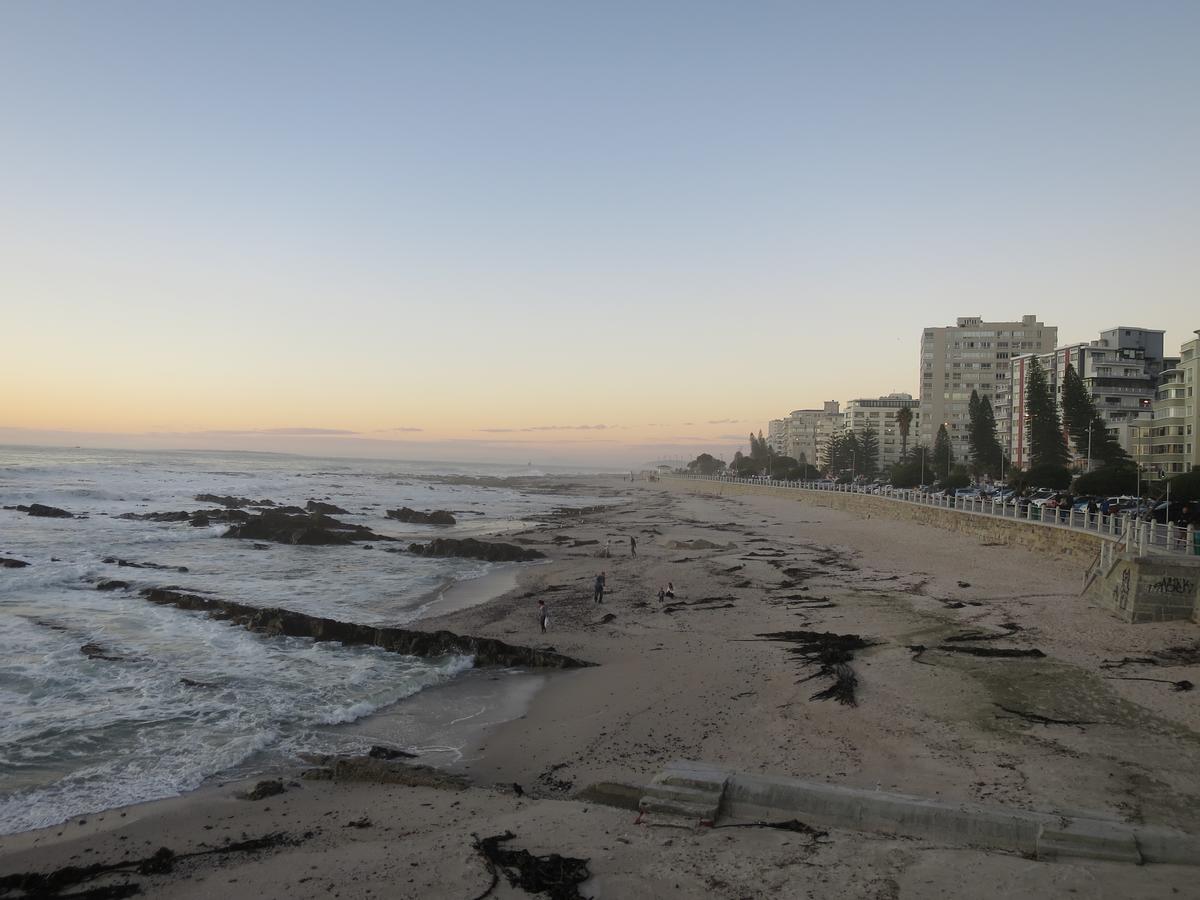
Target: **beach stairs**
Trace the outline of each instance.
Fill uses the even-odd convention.
[[[656,814],[683,818],[710,825],[716,822],[729,778],[727,771],[702,763],[683,761],[673,761],[646,786],[639,802],[641,815]]]

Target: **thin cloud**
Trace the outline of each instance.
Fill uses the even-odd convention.
[[[518,428],[482,428],[476,430],[486,433],[520,433],[554,431],[604,430],[617,427],[603,424],[588,425],[565,425],[533,426]]]
[[[263,429],[245,433],[254,433],[280,435],[353,435],[361,433],[353,430],[301,427],[285,427],[283,428]]]
[[[707,424],[713,425],[722,424],[739,424],[744,420],[728,419],[720,419],[718,420],[708,420]]]
[[[419,427],[400,426],[396,427],[381,429],[376,429],[370,433],[394,433],[401,432],[405,433],[418,432],[422,432],[425,430]]]

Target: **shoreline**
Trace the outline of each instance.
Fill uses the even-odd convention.
[[[547,677],[524,693],[520,713],[502,722],[443,713],[443,724],[480,728],[446,768],[467,774],[474,786],[465,791],[371,783],[291,781],[284,794],[257,803],[233,799],[236,783],[138,807],[136,820],[105,813],[102,833],[76,824],[0,839],[0,871],[52,868],[69,860],[103,861],[131,846],[161,841],[179,851],[215,839],[203,827],[227,822],[232,834],[283,830],[304,837],[298,847],[194,866],[181,874],[138,880],[186,898],[216,889],[242,895],[476,897],[488,883],[469,836],[514,831],[514,846],[593,859],[585,896],[744,896],[818,888],[817,896],[1055,896],[1105,883],[1118,895],[1167,896],[1190,889],[1196,870],[1170,865],[1133,866],[1080,860],[1038,864],[1007,854],[841,830],[816,843],[761,829],[663,831],[580,797],[596,782],[645,783],[674,758],[949,801],[1067,812],[1077,810],[1197,832],[1200,779],[1192,763],[1200,746],[1200,704],[1162,685],[1113,677],[1103,662],[1200,643],[1190,623],[1122,624],[1079,598],[1073,564],[928,528],[767,497],[722,498],[596,478],[631,501],[607,509],[533,525],[516,535],[552,555],[550,563],[522,569],[512,588],[494,598],[413,623],[556,650],[600,664]],[[858,677],[857,707],[809,698],[826,684],[770,634],[799,630],[863,635],[870,643],[850,663]],[[967,631],[993,636],[983,647],[1038,647],[1042,659],[977,659],[939,649],[944,639]],[[1200,658],[1158,665],[1159,678],[1200,680]],[[1085,727],[1032,724],[1001,708],[1090,721]],[[378,713],[358,722],[373,735],[404,726]],[[603,568],[611,588],[603,606],[592,603],[591,580]],[[538,597],[550,605],[552,629],[543,639],[535,624]],[[656,588],[674,581],[676,603],[660,607]],[[447,684],[421,693],[432,707]],[[347,826],[358,815],[370,818],[371,827]],[[628,536],[638,537],[638,556],[629,555]],[[616,556],[596,558],[607,540]]]

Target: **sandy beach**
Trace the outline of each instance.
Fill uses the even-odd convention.
[[[558,650],[597,666],[511,677],[513,686],[475,722],[470,703],[439,703],[436,688],[424,698],[423,733],[445,736],[416,759],[463,778],[434,786],[287,777],[284,792],[258,800],[238,799],[254,782],[214,785],[180,798],[112,811],[44,830],[0,838],[0,875],[140,859],[166,846],[179,855],[275,834],[263,849],[179,858],[168,873],[116,872],[82,886],[136,884],[151,897],[480,897],[492,881],[472,838],[512,832],[511,847],[588,859],[592,877],[579,888],[587,897],[1172,897],[1193,892],[1196,868],[1080,861],[1038,862],[1020,856],[835,829],[823,837],[761,828],[707,828],[588,801],[579,795],[596,782],[645,783],[673,759],[699,760],[746,772],[796,776],[841,785],[1050,812],[1083,811],[1131,822],[1200,831],[1200,701],[1197,694],[1125,675],[1200,682],[1196,658],[1147,670],[1112,663],[1178,646],[1197,647],[1197,628],[1188,622],[1126,626],[1079,597],[1081,565],[930,528],[767,496],[723,498],[610,479],[590,483],[623,493],[621,505],[546,522],[506,537],[548,553],[550,563],[503,571],[492,584],[469,585],[439,601],[448,612],[417,625]],[[871,645],[856,652],[857,706],[810,699],[828,680],[801,681],[812,673],[784,641],[759,636],[798,629],[859,635]],[[988,635],[989,645],[1041,650],[1043,657],[979,658],[934,648],[968,631]],[[406,747],[420,704],[357,725],[385,746]],[[603,569],[609,586],[602,604],[593,603],[592,580]],[[490,897],[528,896],[501,878]],[[550,633],[537,629],[537,599],[549,606]],[[673,582],[675,600],[660,603],[658,590]]]

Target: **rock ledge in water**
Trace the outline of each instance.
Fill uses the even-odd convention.
[[[461,557],[478,559],[494,562],[527,561],[545,558],[545,554],[537,550],[506,543],[481,541],[470,538],[465,539],[437,538],[427,544],[412,543],[408,549],[414,554],[433,557]]]
[[[408,507],[403,507],[399,509],[386,511],[387,518],[395,519],[407,523],[437,525],[456,525],[456,519],[449,511],[441,510],[428,513],[416,511]]]
[[[279,511],[267,511],[230,528],[222,537],[272,541],[279,543],[299,545],[346,545],[358,541],[390,541],[396,539],[376,534],[364,526],[347,524],[319,513],[293,515]]]
[[[5,506],[3,509],[24,512],[30,516],[39,517],[68,518],[73,518],[74,514],[62,509],[41,504],[35,503],[30,505]]]
[[[372,645],[388,651],[428,658],[438,658],[454,655],[473,656],[477,666],[560,668],[586,667],[593,664],[550,651],[508,644],[495,639],[456,634],[446,630],[430,632],[390,627],[376,627],[317,617],[281,608],[265,608],[211,598],[167,588],[146,588],[139,594],[152,603],[205,612],[215,619],[231,621],[253,631],[269,634],[312,638],[319,641],[337,641],[347,645]]]

